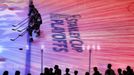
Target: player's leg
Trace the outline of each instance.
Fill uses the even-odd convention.
[[[29,41],[32,42],[33,40],[32,34],[33,30],[33,29],[34,28],[30,27],[26,30],[28,30],[29,37]]]

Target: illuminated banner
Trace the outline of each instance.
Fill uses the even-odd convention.
[[[82,49],[83,41],[81,40],[79,31],[78,22],[81,16],[79,15],[73,15],[57,14],[53,14],[49,15],[51,16],[51,22],[52,22],[51,24],[52,30],[53,50],[57,52],[63,51],[67,52],[69,51],[68,46],[69,45],[70,45],[72,50],[77,50],[75,51],[80,52],[84,51]],[[68,37],[69,37],[69,40],[65,39]],[[64,28],[67,27],[67,30]],[[65,33],[68,32],[68,34]],[[67,36],[68,35],[70,36]]]

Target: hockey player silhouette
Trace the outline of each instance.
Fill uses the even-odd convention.
[[[28,17],[16,25],[12,25],[13,27],[17,27],[12,29],[14,31],[22,32],[20,33],[22,34],[20,34],[16,37],[10,40],[13,41],[14,41],[25,34],[27,31],[29,36],[29,41],[32,42],[33,40],[33,33],[32,35],[33,32],[37,34],[36,35],[38,38],[40,35],[40,25],[42,24],[42,20],[41,15],[38,11],[33,4],[33,2],[31,2],[29,6],[29,10]],[[22,27],[26,24],[28,23],[28,26],[24,27]]]
[[[31,4],[30,6],[29,15],[28,13],[29,19],[29,24],[27,29],[28,33],[30,36],[30,40],[32,43],[33,39],[33,35],[32,37],[33,30],[35,34],[36,32],[36,36],[39,37],[40,35],[40,26],[42,23],[42,19],[40,14],[36,8],[35,8],[33,4]]]

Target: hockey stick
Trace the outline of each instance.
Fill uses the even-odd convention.
[[[20,34],[15,38],[9,40],[14,41],[18,39],[18,38],[23,36],[27,31],[26,29],[23,33]]]
[[[18,26],[28,19],[30,17],[28,17],[19,23],[15,25],[11,25],[14,27],[17,27]]]
[[[27,29],[29,27],[26,27],[20,30],[18,30],[16,31],[21,32]]]
[[[25,22],[25,23],[16,28],[12,29],[14,31],[18,30],[18,29],[27,23],[29,22]]]
[[[16,38],[11,39],[9,40],[14,41],[20,37],[20,36],[19,34]]]

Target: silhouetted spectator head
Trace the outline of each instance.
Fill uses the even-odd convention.
[[[66,71],[67,74],[70,70],[69,68],[66,68],[65,72]]]
[[[53,68],[50,68],[50,71],[53,71]]]
[[[59,69],[59,67],[60,66],[56,65],[55,64],[54,69]]]
[[[89,72],[86,72],[85,75],[89,75]]]
[[[44,70],[44,71],[46,75],[49,74],[49,68],[46,67]]]
[[[53,73],[53,68],[51,68],[49,69],[50,73]]]
[[[98,71],[98,68],[96,67],[92,68],[95,70],[93,71]]]
[[[16,71],[15,74],[16,75],[20,75],[20,71]]]
[[[8,75],[8,71],[4,71],[3,74],[4,75]]]
[[[118,68],[118,73],[121,73],[122,71],[122,69],[120,68]]]
[[[126,70],[127,68],[127,75],[133,75],[134,73],[133,74],[133,69],[129,66],[127,66]]]
[[[74,72],[74,75],[77,75],[78,73],[78,71],[76,69]]]
[[[31,73],[26,74],[29,75],[31,75]]]
[[[127,75],[127,71],[125,70],[123,70],[123,75]]]
[[[130,71],[132,69],[130,68],[132,67],[128,66],[126,67],[127,71]]]
[[[52,75],[54,75],[53,68],[50,68],[49,70],[49,74]]]
[[[40,73],[40,75],[44,75],[44,73]]]
[[[62,75],[61,70],[58,65],[55,65],[54,68],[55,69],[54,74],[59,75],[61,75],[61,73]]]
[[[109,69],[111,69],[112,65],[110,64],[108,64],[107,67]]]

